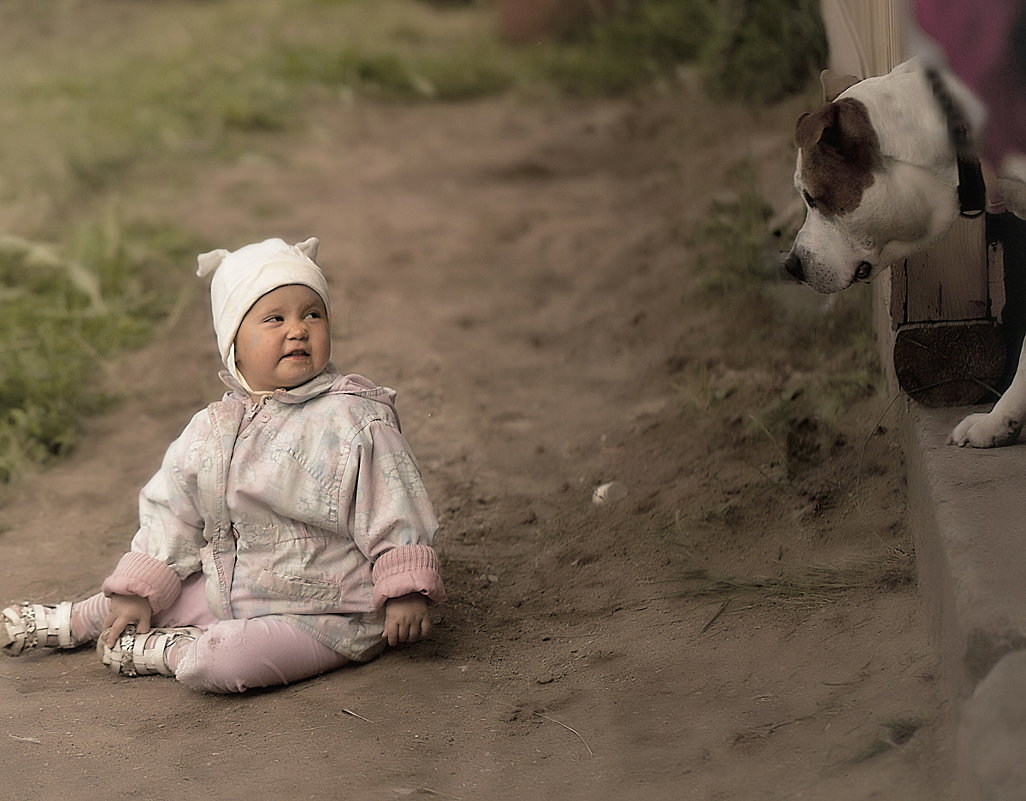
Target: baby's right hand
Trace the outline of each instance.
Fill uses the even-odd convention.
[[[152,613],[152,609],[148,600],[139,595],[111,595],[111,610],[105,621],[105,627],[109,627],[109,632],[106,643],[112,648],[129,624],[136,624],[138,633],[145,633],[149,631]]]

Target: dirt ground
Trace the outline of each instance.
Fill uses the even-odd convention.
[[[872,393],[854,406],[830,449],[797,473],[784,476],[781,449],[750,422],[751,408],[801,379],[786,349],[755,367],[742,354],[747,320],[697,301],[692,228],[726,186],[730,166],[752,157],[765,195],[782,207],[790,201],[791,131],[802,101],[760,111],[713,104],[684,84],[646,97],[589,103],[501,98],[459,105],[384,106],[362,101],[317,109],[308,128],[269,137],[236,162],[198,176],[158,176],[124,207],[172,220],[217,246],[232,248],[268,236],[321,238],[321,259],[337,293],[336,363],[398,389],[400,412],[441,518],[438,547],[452,601],[435,609],[436,628],[427,642],[387,652],[380,660],[281,689],[232,697],[200,696],[167,679],[112,679],[89,648],[0,662],[0,761],[5,799],[300,799],[704,799],[891,799],[935,801],[949,797],[949,711],[914,583],[900,451],[886,421],[871,437],[889,399]],[[111,414],[89,421],[78,450],[64,462],[21,482],[0,509],[0,595],[4,601],[85,597],[113,566],[134,530],[136,494],[193,411],[221,394],[204,284],[198,278],[182,311],[162,326],[153,343],[98,376],[124,398]],[[849,586],[832,586],[811,565],[890,565]],[[602,506],[591,503],[595,486],[614,479],[628,488],[626,499]],[[792,312],[791,325],[824,326],[815,310]],[[809,587],[785,589],[784,577],[813,576]],[[698,571],[737,579],[715,586]]]

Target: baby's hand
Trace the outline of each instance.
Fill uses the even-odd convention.
[[[431,626],[428,613],[428,600],[420,593],[412,593],[401,597],[388,599],[385,605],[385,629],[382,636],[388,640],[389,645],[394,646],[398,643],[414,642],[427,635]]]
[[[133,595],[112,595],[111,600],[111,610],[106,619],[104,625],[109,628],[109,634],[107,638],[107,645],[113,648],[128,624],[136,624],[138,633],[145,633],[149,631],[152,613],[152,609],[148,600],[142,597]]]

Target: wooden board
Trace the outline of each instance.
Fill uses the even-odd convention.
[[[1000,254],[987,248],[985,218],[959,219],[943,240],[925,252],[911,257],[901,264],[891,268],[891,311],[892,329],[907,323],[994,319],[1000,310],[992,300],[993,281],[991,275],[990,256],[996,261],[995,270],[1000,274]]]
[[[920,404],[932,407],[969,405],[997,400],[997,393],[993,390],[1001,381],[1005,365],[1005,343],[1001,331],[989,321],[974,322],[911,324],[900,327],[895,335],[893,352],[895,370],[899,386]]]
[[[900,38],[899,7],[895,0],[821,0],[821,10],[830,46],[830,69],[862,78],[885,74],[902,61],[902,47]]]

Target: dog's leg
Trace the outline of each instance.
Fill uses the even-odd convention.
[[[973,414],[966,417],[952,432],[949,442],[961,446],[969,445],[978,448],[997,447],[1013,443],[1018,438],[1026,416],[1026,342],[1024,342],[1017,369],[1011,384],[989,413]]]

